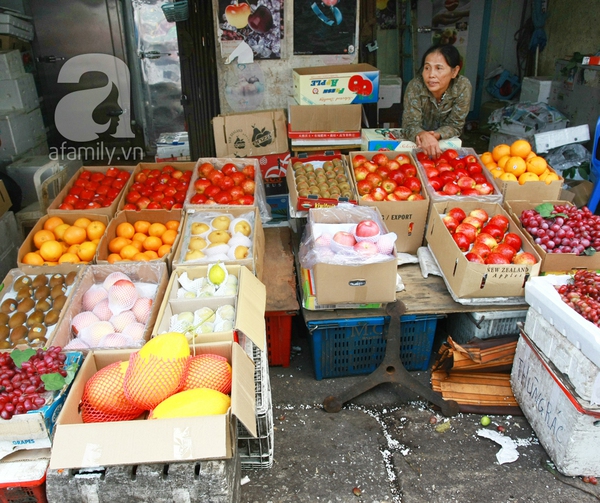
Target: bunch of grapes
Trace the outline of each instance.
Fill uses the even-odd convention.
[[[547,253],[573,253],[580,256],[588,248],[600,249],[600,216],[594,214],[585,206],[579,209],[575,206],[563,205],[555,205],[549,216],[545,218],[533,209],[523,211],[520,218],[521,224],[533,237],[535,242]]]
[[[555,286],[558,292],[564,302],[589,321],[593,323],[597,326],[600,326],[600,275],[592,271],[584,270],[578,270],[573,277],[573,282],[565,285]]]
[[[0,418],[7,420],[11,419],[13,415],[26,413],[32,410],[37,410],[46,403],[46,399],[42,396],[46,391],[41,375],[57,373],[66,378],[67,373],[64,367],[66,358],[60,347],[53,346],[47,349],[38,349],[28,360],[21,363],[20,367],[15,364],[10,352],[0,352]]]

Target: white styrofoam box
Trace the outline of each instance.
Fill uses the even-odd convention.
[[[387,76],[389,77],[381,77],[379,89],[379,97],[377,106],[377,110],[389,108],[395,104],[400,104],[402,99],[402,78],[394,76],[393,77]]]
[[[30,111],[40,106],[39,100],[33,74],[26,73],[11,80],[0,80],[0,110],[19,110]]]
[[[1,4],[3,8],[8,9],[27,16],[31,16],[32,12],[31,11],[31,7],[28,0],[2,0]]]
[[[536,77],[524,77],[521,86],[520,102],[541,102],[548,103],[552,82],[552,76],[538,76]]]
[[[565,145],[576,143],[582,143],[588,141],[590,138],[589,125],[586,124],[559,130],[539,133],[534,135],[536,153],[545,153],[552,149]]]
[[[0,239],[0,276],[4,279],[10,270],[17,267],[17,263],[18,251],[22,240],[20,231],[18,227],[15,215],[12,211],[7,211],[0,219],[0,235],[3,239]]]
[[[0,34],[12,35],[28,41],[32,41],[34,37],[34,28],[32,23],[26,20],[6,12],[0,12]]]
[[[40,143],[42,139],[45,139],[46,135],[40,108],[28,112],[20,111],[0,112],[0,160],[9,159],[13,156],[23,154]]]
[[[460,344],[465,343],[474,338],[484,339],[495,337],[518,334],[519,330],[517,323],[525,321],[527,310],[511,310],[509,311],[495,311],[464,313],[456,313],[448,316],[446,323],[446,328],[453,340]]]
[[[549,323],[534,309],[530,308],[527,313],[524,329],[526,334],[552,363],[566,376],[578,395],[585,400],[589,401],[594,405],[600,404],[600,368],[592,363],[587,357]]]
[[[562,300],[554,285],[560,285],[567,284],[571,279],[571,275],[547,275],[530,278],[525,285],[525,299],[528,304],[539,313],[589,359],[597,366],[600,366],[600,329],[575,311]]]
[[[589,403],[572,395],[567,384],[561,379],[560,372],[553,367],[536,348],[526,335],[521,334],[516,350],[511,376],[511,386],[516,400],[539,440],[558,470],[566,476],[600,476],[600,437],[597,424],[600,419],[600,409],[591,407]]]
[[[0,51],[0,79],[4,80],[17,78],[25,73],[21,52],[17,50],[8,50],[6,51]]]

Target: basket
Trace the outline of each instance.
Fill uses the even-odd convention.
[[[0,482],[0,503],[47,503],[46,490],[46,473],[44,472],[43,476],[37,480],[23,481],[11,483]],[[31,462],[21,462],[25,470],[30,469]]]
[[[177,22],[186,21],[189,16],[189,9],[187,0],[180,1],[176,1],[171,3],[163,4],[161,7],[164,15],[168,22]]]
[[[519,332],[518,322],[525,322],[527,310],[514,310],[512,311],[498,311],[463,313],[456,313],[448,316],[446,327],[448,333],[454,341],[460,344],[465,343],[474,338],[484,339],[495,337],[518,334]]]
[[[284,367],[289,367],[290,363],[291,346],[292,314],[282,311],[270,311],[265,313],[269,365],[274,366],[280,365]]]
[[[319,321],[308,321],[308,327],[316,379],[366,374],[373,372],[384,359],[386,345],[384,329],[390,317],[360,318]],[[429,365],[438,316],[434,315],[406,315],[401,317],[401,343],[400,358],[406,370],[426,370]]]

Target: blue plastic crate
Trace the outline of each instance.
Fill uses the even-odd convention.
[[[341,319],[307,322],[309,333],[316,379],[339,377],[372,373],[383,361],[386,345],[384,329],[390,317],[367,317],[365,318]],[[406,315],[401,317],[402,330],[400,358],[406,370],[427,370],[439,315]]]

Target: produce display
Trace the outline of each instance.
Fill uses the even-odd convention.
[[[116,235],[108,243],[109,254],[106,260],[110,263],[125,261],[149,261],[159,259],[170,253],[178,235],[180,222],[176,220],[170,220],[164,223],[160,222],[152,222],[145,220],[139,220],[132,223],[128,222],[123,222],[116,226]]]
[[[84,169],[75,180],[72,187],[68,191],[58,208],[62,210],[85,210],[109,207],[117,198],[127,183],[130,176],[130,172],[114,167],[110,167],[105,173],[86,170]]]
[[[361,199],[367,201],[386,201],[423,200],[424,198],[421,194],[421,182],[417,175],[417,170],[408,154],[400,153],[393,158],[388,158],[384,153],[376,153],[369,161],[363,154],[358,154],[352,157],[352,163],[357,190]]]
[[[586,319],[600,327],[600,274],[593,271],[583,270],[577,270],[573,276],[572,282],[565,285],[555,286],[563,301]]]
[[[353,199],[353,193],[341,159],[339,158],[335,158],[322,161],[315,160],[307,163],[299,161],[294,162],[292,166],[298,196],[304,198],[312,197],[338,200],[342,198],[349,200]]]
[[[106,229],[106,225],[102,221],[81,217],[76,219],[73,224],[68,224],[59,216],[51,216],[43,223],[43,228],[37,231],[33,236],[34,251],[26,253],[22,259],[23,263],[29,265],[53,265],[65,263],[73,264],[84,263],[89,263],[94,259],[98,244]]]
[[[538,261],[535,256],[528,252],[522,251],[522,238],[517,234],[509,231],[509,220],[506,216],[499,214],[490,217],[484,209],[475,209],[466,214],[464,210],[458,207],[453,207],[442,218],[443,223],[451,234],[458,248],[464,253],[467,260],[482,264],[534,264]]]
[[[577,255],[585,255],[593,253],[600,248],[600,216],[594,214],[585,206],[580,209],[571,205],[554,205],[550,203],[543,203],[534,209],[524,210],[520,216],[520,221],[525,230],[533,237],[535,243],[539,245],[546,253],[573,253]]]
[[[219,170],[212,162],[202,162],[197,169],[197,176],[192,184],[195,193],[191,196],[189,203],[193,205],[218,204],[253,205],[255,189],[255,167],[250,164],[239,167],[232,163],[225,163]]]
[[[0,349],[10,349],[20,345],[35,347],[44,346],[49,339],[60,317],[61,311],[65,305],[72,286],[78,273],[74,271],[66,275],[60,274],[41,274],[33,276],[23,275],[16,279],[0,305]]]
[[[164,209],[168,210],[175,209],[182,209],[192,175],[192,171],[186,170],[180,170],[168,165],[158,169],[144,168],[134,174],[134,180],[125,196],[124,210]]]
[[[536,154],[527,140],[520,139],[515,141],[511,145],[505,144],[500,144],[493,148],[492,152],[486,152],[481,155],[481,160],[494,177],[506,182],[517,182],[522,185],[529,182],[537,182],[542,181],[547,184],[560,179],[556,172],[549,166],[544,158]]]
[[[436,194],[442,196],[487,196],[495,193],[494,188],[483,173],[483,168],[476,155],[471,154],[460,156],[458,151],[454,149],[446,149],[438,159],[431,159],[423,152],[416,152],[417,159],[423,168],[429,184]]]
[[[183,272],[177,279],[179,286],[177,292],[177,298],[182,299],[191,299],[201,297],[213,297],[236,296],[238,287],[238,278],[234,275],[228,273],[226,265],[221,263],[209,265],[207,276],[194,279],[189,278],[187,272]]]

